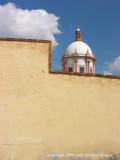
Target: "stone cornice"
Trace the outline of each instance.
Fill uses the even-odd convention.
[[[11,38],[5,37],[7,38],[1,37],[0,36],[0,41],[12,41],[25,42],[35,42],[42,43],[40,42],[45,43],[49,43],[51,41],[49,40],[43,40],[31,39],[17,38]]]
[[[62,61],[65,57],[65,59],[72,58],[85,58],[90,59],[94,61],[96,61],[96,58],[90,57],[92,56],[88,56],[84,55],[86,56],[77,55],[73,54],[75,55],[66,56],[68,57],[63,56],[62,59]]]

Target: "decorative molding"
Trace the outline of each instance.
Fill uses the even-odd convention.
[[[62,60],[66,58],[66,59],[71,58],[86,58],[94,61],[95,63],[96,59],[92,58],[94,57],[83,55],[85,56],[78,55],[78,52],[76,56],[76,54],[70,55],[66,57],[63,57]]]

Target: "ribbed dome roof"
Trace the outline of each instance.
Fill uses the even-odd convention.
[[[75,53],[75,49],[77,53],[82,56],[83,54],[83,56],[86,55],[87,49],[89,52],[90,56],[92,56],[92,52],[89,46],[85,43],[81,41],[76,41],[72,43],[71,43],[66,50],[66,53],[69,55],[73,55],[71,54]]]

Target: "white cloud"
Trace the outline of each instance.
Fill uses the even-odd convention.
[[[108,70],[107,71],[103,71],[104,74],[111,74],[115,72],[120,72],[120,56],[119,56],[116,58],[115,59],[112,63],[105,62],[105,63],[108,67]]]
[[[112,73],[107,71],[103,71],[104,74],[107,75],[112,75]]]
[[[52,43],[53,47],[58,45],[58,43],[55,39],[54,34],[60,34],[61,32],[58,28],[58,23],[59,17],[55,16],[54,14],[50,14],[46,11],[42,9],[33,10],[29,11],[30,10],[24,10],[16,7],[15,4],[11,3],[9,3],[5,5],[0,5],[0,37],[9,37],[26,38],[41,39],[52,40]]]
[[[120,72],[120,56],[116,57],[118,58],[115,58],[114,62],[109,64],[109,68],[111,72]]]

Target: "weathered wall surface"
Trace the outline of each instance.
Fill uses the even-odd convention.
[[[48,61],[49,43],[24,42],[0,41],[0,160],[8,159],[9,157],[18,160],[25,160],[42,159],[46,153],[54,152],[55,153],[92,153],[96,151],[100,153],[120,152],[120,85],[120,80],[94,77],[84,77],[69,75],[52,74],[48,72]]]

